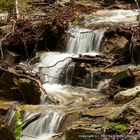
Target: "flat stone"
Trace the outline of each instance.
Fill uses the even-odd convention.
[[[125,103],[129,101],[130,101],[136,97],[140,95],[140,86],[136,86],[136,87],[129,89],[128,89],[124,91],[122,91],[115,95],[114,98],[115,102],[120,103]]]
[[[108,115],[112,113],[116,110],[117,107],[103,107],[99,108],[93,108],[83,113],[84,116],[97,117],[103,117]]]
[[[0,101],[0,115],[4,115],[2,116],[6,115],[6,114],[10,108],[14,105],[14,102],[7,101],[1,100]]]

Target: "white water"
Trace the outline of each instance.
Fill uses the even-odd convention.
[[[53,52],[45,53],[41,56],[40,61],[40,62],[35,65],[33,70],[34,72],[38,72],[41,77],[43,84],[44,82],[43,87],[47,92],[49,95],[54,97],[54,99],[59,101],[59,103],[64,104],[70,102],[75,99],[82,98],[87,94],[85,93],[83,93],[81,89],[81,91],[77,91],[75,92],[74,90],[70,91],[68,90],[68,86],[63,86],[59,84],[59,79],[60,75],[63,70],[64,67],[71,61],[71,57],[77,57],[77,55],[75,54],[82,53],[88,53],[92,55],[95,55],[99,53],[100,51],[101,44],[102,40],[105,30],[96,30],[94,31],[87,29],[76,27],[72,27],[69,31],[73,37],[70,37],[67,44],[67,48],[66,53]],[[46,100],[45,101],[46,96],[44,95],[42,96],[41,97],[41,104],[44,104]],[[66,80],[66,83],[70,83],[72,82],[67,80],[67,76],[66,74],[66,79],[64,82],[64,84]]]
[[[14,123],[14,118],[16,110],[16,107],[12,107],[8,112],[4,119],[4,121],[6,121],[12,128],[12,126]]]
[[[33,72],[39,74],[41,78],[43,85],[42,85],[46,92],[56,100],[60,101],[59,102],[62,106],[66,106],[69,104],[76,104],[81,101],[85,98],[94,97],[95,93],[96,94],[94,89],[90,89],[85,88],[81,87],[73,87],[69,85],[65,85],[63,86],[59,84],[59,78],[64,66],[65,66],[71,61],[71,57],[76,55],[74,54],[83,53],[90,53],[95,55],[96,54],[100,52],[101,43],[104,32],[103,30],[92,31],[88,29],[74,28],[72,29],[76,30],[74,32],[70,31],[75,38],[70,37],[68,43],[68,48],[71,50],[67,50],[67,53],[63,53],[55,52],[44,53],[41,57],[39,63],[35,64],[33,68]],[[21,140],[49,140],[49,138],[53,135],[58,132],[58,130],[62,123],[65,116],[63,113],[58,112],[50,110],[49,111],[46,106],[46,112],[42,113],[42,115],[35,121],[29,124],[22,132],[22,136]],[[35,114],[31,114],[27,113],[28,114],[25,114],[23,119],[26,120],[30,119]],[[41,102],[42,104],[46,104],[45,95],[41,96]],[[93,81],[93,79],[90,80]],[[92,88],[92,84],[91,87]]]
[[[31,140],[29,139],[39,140],[39,138],[43,136],[43,140],[47,139],[51,136],[58,132],[58,130],[62,121],[65,116],[64,114],[50,110],[47,111],[43,113],[42,114],[37,120],[29,124],[22,132],[22,136],[21,140]],[[30,119],[33,115],[34,114],[27,114],[24,116],[24,120],[26,120]]]
[[[75,87],[68,85],[63,85],[65,86],[58,84],[43,84],[44,89],[47,91],[48,95],[55,97],[53,98],[59,101],[59,104],[61,104],[65,105],[71,102],[76,103],[80,102],[82,99],[88,97],[86,96],[91,96],[96,95],[96,90],[94,89],[89,89],[82,87]],[[41,101],[42,104],[45,104],[45,96],[44,96]]]
[[[40,62],[35,65],[34,64],[33,72],[38,73],[41,77],[42,82],[45,83],[47,82],[51,84],[54,83],[58,83],[59,79],[59,76],[64,66],[72,59],[69,58],[73,56],[70,54],[55,52],[48,52],[50,53],[46,53],[41,56],[40,61]]]
[[[72,27],[69,29],[69,33],[72,35],[68,38],[67,45],[67,47],[66,52],[69,53],[77,54],[84,53],[95,53],[95,54],[100,52],[101,47],[102,39],[104,35],[105,30],[101,29],[103,30],[94,30],[94,31],[89,29],[76,27]]]
[[[137,10],[130,10],[119,9],[115,10],[100,10],[89,15],[82,15],[85,16],[85,26],[90,26],[88,25],[95,24],[107,23],[111,24],[109,23],[115,23],[113,24],[117,23],[132,24],[137,23],[137,16],[139,15],[139,11]]]

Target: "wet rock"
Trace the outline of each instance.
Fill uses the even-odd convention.
[[[140,86],[135,87],[130,89],[128,89],[124,91],[119,92],[119,93],[114,96],[114,101],[118,103],[125,103],[130,101],[140,95]]]
[[[40,102],[40,97],[42,92],[41,92],[40,88],[35,82],[30,80],[31,79],[20,78],[22,79],[18,79],[17,78],[16,83],[19,89],[19,91],[22,97],[23,101],[24,101],[28,104],[39,104]]]
[[[15,140],[15,139],[12,132],[10,128],[5,122],[1,121],[0,122],[0,139],[3,140]]]
[[[107,120],[114,121],[118,121],[116,120],[122,121],[120,120],[125,121],[126,121],[130,119],[131,119],[131,117],[135,116],[135,115],[140,113],[140,97],[138,97],[133,100],[124,105],[119,107],[117,110],[107,117],[109,119]]]

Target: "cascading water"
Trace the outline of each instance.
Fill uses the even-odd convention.
[[[46,137],[46,140],[49,136],[54,134],[58,132],[59,128],[60,125],[65,116],[64,114],[50,110],[49,110],[44,113],[42,113],[40,117],[35,121],[28,125],[29,126],[25,128],[22,132],[22,136],[21,140],[35,139],[33,140],[40,139],[37,137],[41,137],[43,134],[44,140]],[[25,114],[24,116],[24,120],[27,120],[32,117],[32,114]]]
[[[63,70],[64,67],[70,63],[72,55],[73,56],[75,56],[80,53],[91,53],[95,55],[96,54],[100,52],[100,50],[102,39],[104,34],[104,30],[97,30],[93,31],[88,29],[78,28],[71,28],[69,31],[73,37],[70,37],[67,44],[67,48],[66,53],[53,52],[49,52],[42,55],[39,62],[33,66],[33,72],[39,74],[41,78],[43,84],[42,85],[45,90],[46,90],[47,94],[51,96],[58,101],[61,106],[66,106],[69,104],[73,103],[77,104],[79,102],[88,95],[90,96],[90,97],[94,95],[95,91],[94,89],[89,89],[84,88],[80,87],[73,87],[69,85],[60,85],[59,82],[60,75]],[[65,117],[65,115],[54,110],[50,110],[46,109],[48,110],[42,114],[37,120],[31,123],[22,131],[22,135],[21,140],[48,140],[49,137],[55,133],[57,133],[62,122]],[[31,117],[36,114],[26,114],[23,116],[23,120],[25,121],[31,118]],[[41,97],[41,104],[46,104],[46,96],[44,95],[42,96]],[[93,81],[92,76],[91,78],[91,82]],[[92,84],[91,83],[91,88],[92,88]]]
[[[71,28],[70,27],[69,32],[71,35],[68,39],[67,43],[67,47],[66,52],[75,54],[84,53],[99,53],[100,51],[101,45],[105,30],[94,30],[94,31],[92,30],[83,28],[75,27],[76,28]]]
[[[39,63],[34,66],[33,72],[38,72],[41,77],[42,82],[45,83],[47,82],[51,84],[54,83],[58,83],[59,79],[59,76],[63,68],[70,60],[70,58],[72,55],[64,53],[54,52],[48,52],[50,53],[46,53],[41,56],[40,61]]]
[[[93,31],[93,30],[76,27],[71,27],[69,30],[70,33],[72,37],[69,37],[68,41],[67,42],[67,46],[66,53],[52,52],[46,53],[41,56],[40,61],[39,63],[35,65],[33,70],[34,72],[38,72],[41,77],[43,83],[43,88],[46,89],[47,93],[52,96],[60,102],[58,103],[65,104],[71,101],[72,100],[77,97],[77,98],[85,96],[85,94],[78,92],[69,92],[69,89],[68,91],[66,86],[64,86],[60,85],[59,82],[60,75],[63,70],[64,66],[65,66],[70,63],[71,59],[71,57],[75,57],[80,53],[89,53],[93,55],[97,54],[100,52],[101,46],[102,41],[105,30],[97,30]],[[46,96],[44,94],[41,98],[41,103],[44,104],[46,100],[45,101]],[[71,81],[69,81],[66,73],[66,78],[64,83],[71,83]],[[73,71],[74,73],[74,68]]]

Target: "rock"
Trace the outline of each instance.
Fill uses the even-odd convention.
[[[21,95],[20,97],[17,86],[14,84],[13,79],[14,77],[11,73],[0,71],[1,72],[0,77],[0,88],[1,86],[0,91],[0,99],[13,100],[20,100],[21,98],[20,99]]]
[[[135,99],[120,107],[114,112],[106,118],[109,119],[107,120],[114,121],[119,120],[119,121],[123,120],[127,120],[131,119],[132,116],[136,116],[135,115],[140,113],[140,97],[139,97],[135,98]]]
[[[122,67],[124,68],[120,68],[122,69],[115,72],[117,73],[114,73],[112,77],[113,81],[118,82],[123,79],[127,77],[131,77],[132,76],[131,71],[127,68],[129,67]]]
[[[42,92],[37,82],[36,82],[25,76],[25,78],[21,78],[20,75],[17,75],[9,71],[10,72],[2,70],[1,69],[0,81],[0,85],[1,89],[0,90],[0,98],[6,100],[15,100],[22,101],[22,100],[28,104],[39,104],[40,102],[40,96]]]
[[[6,101],[0,100],[0,115],[5,116],[10,108],[13,106],[14,102]]]
[[[114,96],[114,98],[115,102],[120,103],[125,103],[130,101],[140,95],[140,86],[136,86],[136,87],[130,89],[124,90],[126,91],[121,91],[117,94]]]
[[[39,104],[40,102],[40,97],[42,93],[39,86],[35,82],[30,80],[31,79],[19,78],[21,79],[17,79],[16,82],[19,89],[19,91],[22,97],[23,101],[24,101],[28,104]]]
[[[103,107],[99,108],[94,108],[87,110],[89,111],[83,112],[83,116],[94,117],[103,117],[108,115],[112,113],[116,110],[116,107]]]
[[[93,140],[94,139],[94,135],[99,134],[99,131],[93,128],[79,127],[74,126],[69,128],[68,128],[66,132],[66,140],[86,140],[84,139],[89,140]]]
[[[59,0],[58,4],[62,6],[64,6],[70,4],[72,0]]]
[[[1,121],[0,122],[0,140],[15,140],[14,136],[10,128],[5,122]]]
[[[121,37],[117,35],[113,35],[115,36],[111,38],[108,38],[105,42],[105,44],[103,48],[103,52],[108,54],[112,53],[110,54],[115,53],[117,53],[115,54],[120,53],[120,51],[125,50],[127,49],[129,45],[128,46],[129,42],[125,37],[121,36]]]

